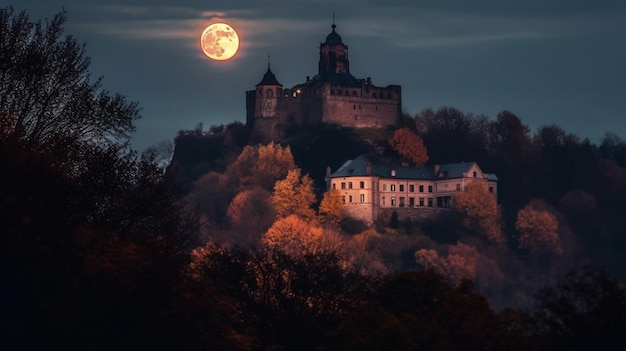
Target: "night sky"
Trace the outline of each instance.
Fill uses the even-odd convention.
[[[32,20],[51,18],[63,9],[67,12],[66,32],[85,44],[93,78],[103,76],[103,87],[139,102],[142,110],[132,145],[139,150],[162,141],[173,139],[180,129],[192,129],[201,121],[205,127],[237,121],[245,122],[245,91],[253,89],[265,72],[269,54],[273,73],[285,87],[293,86],[316,74],[319,45],[330,31],[334,12],[338,32],[349,47],[350,71],[358,78],[371,77],[375,86],[402,85],[404,111],[413,115],[426,108],[455,107],[466,113],[485,114],[492,119],[502,110],[511,110],[534,131],[542,125],[557,124],[568,131],[597,143],[607,130],[626,140],[626,2],[622,0],[536,0],[514,1],[491,0],[477,1],[458,0],[312,1],[216,1],[28,0],[3,0],[1,6],[12,5],[16,11],[26,10]],[[215,62],[205,57],[198,44],[203,28],[214,21],[226,21],[239,32],[241,46],[237,56],[228,62]]]

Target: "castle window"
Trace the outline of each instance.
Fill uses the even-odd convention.
[[[273,95],[273,91],[270,89],[268,89],[267,92],[267,97],[272,97]]]
[[[404,197],[400,197],[399,200],[400,200],[399,205],[401,207],[405,207],[405,199]]]
[[[433,192],[433,187],[434,186],[430,185],[428,187],[428,192],[431,193]]]
[[[492,187],[494,186],[489,186],[489,192],[492,193],[493,193],[494,188]]]
[[[353,188],[353,186],[352,182],[348,182],[348,188],[351,189]]]
[[[415,192],[415,188],[414,185],[409,185],[409,192]]]
[[[383,191],[386,191],[387,189],[387,185],[385,184],[383,184]]]
[[[428,198],[428,207],[433,207],[433,200],[432,198]]]
[[[356,110],[356,105],[353,105],[353,110]]]
[[[424,198],[419,198],[419,206],[423,207],[424,205]]]
[[[409,207],[414,207],[415,205],[415,199],[414,197],[410,197],[409,200]]]
[[[345,182],[341,182],[341,189],[346,189],[346,185]]]
[[[383,195],[382,200],[382,205],[385,206],[385,198]]]
[[[456,191],[460,191],[461,189],[461,185],[460,184],[456,184]]]
[[[346,203],[345,199],[346,200],[344,195],[343,197],[342,195],[342,203],[344,204]]]
[[[349,203],[352,203],[352,197],[350,194],[349,199]]]
[[[395,207],[396,205],[396,199],[395,197],[391,197],[391,206]]]
[[[360,194],[360,202],[363,203],[365,202],[365,194]]]
[[[404,185],[400,184],[402,185],[399,185],[399,190],[400,192],[404,192]]]
[[[424,192],[424,186],[423,185],[419,185],[419,192],[422,193]]]
[[[260,89],[258,92],[259,97],[263,97],[263,91]]]
[[[360,184],[360,189],[364,189],[364,181],[361,181]]]
[[[477,177],[477,173],[475,170],[473,173],[473,177],[476,178]]]
[[[393,185],[390,185],[390,191],[395,191],[395,184],[391,184]]]
[[[336,189],[336,185],[334,182],[332,185],[332,189]]]

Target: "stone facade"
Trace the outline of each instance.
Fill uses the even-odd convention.
[[[353,160],[348,161],[333,173],[329,173],[327,177],[327,185],[329,189],[336,189],[340,191],[345,205],[345,211],[348,216],[371,224],[376,221],[388,221],[394,209],[401,220],[406,219],[418,220],[431,217],[435,214],[450,208],[455,194],[466,189],[467,185],[471,182],[480,182],[497,198],[497,179],[495,175],[483,172],[475,162],[467,162],[437,165],[425,167],[411,167],[385,162],[374,156],[361,155]]]
[[[256,89],[246,92],[247,125],[252,127],[253,131],[265,139],[277,139],[291,128],[324,123],[356,128],[370,127],[383,128],[396,125],[401,115],[401,87],[397,85],[378,87],[372,83],[371,78],[357,79],[349,71],[348,49],[337,32],[333,23],[331,32],[320,46],[319,55],[318,74],[307,78],[305,82],[286,89],[278,82],[268,63],[268,68],[260,83],[256,85]]]

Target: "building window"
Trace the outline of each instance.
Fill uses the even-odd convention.
[[[350,195],[349,198],[349,202],[352,203],[352,195]]]
[[[346,185],[345,182],[341,182],[341,189],[346,189]]]
[[[385,184],[383,184],[383,191],[386,191],[387,189],[387,185]]]
[[[364,181],[360,181],[360,189],[364,189]]]
[[[267,97],[272,97],[273,95],[273,91],[270,89],[268,89],[266,95],[267,93]]]
[[[401,207],[405,207],[405,199],[404,197],[400,197],[399,200],[400,200],[399,202],[399,206]]]
[[[393,169],[391,171],[391,176],[394,177],[396,176],[396,171],[397,170]]]
[[[365,194],[360,194],[360,202],[363,203],[365,202]]]
[[[419,206],[423,207],[425,202],[424,203],[424,198],[421,198],[420,196],[419,201]]]
[[[348,188],[351,189],[353,188],[353,186],[352,182],[348,182]]]
[[[402,192],[404,191],[404,185],[400,184],[402,185],[399,185],[399,191]]]
[[[419,185],[419,192],[422,193],[424,192],[424,186],[423,185]]]
[[[394,207],[396,206],[396,199],[395,197],[391,197],[391,206]]]
[[[415,188],[414,185],[409,185],[409,192],[415,192]]]
[[[473,173],[473,177],[476,178],[477,177],[477,173],[475,170]]]
[[[460,184],[456,184],[456,191],[460,191],[461,189],[461,185]]]
[[[433,207],[433,200],[432,198],[428,198],[428,207]]]
[[[433,187],[434,186],[430,185],[428,187],[428,192],[431,193],[433,192]]]
[[[343,197],[342,195],[342,203],[345,204],[345,200],[346,200],[344,195]]]
[[[395,191],[395,184],[391,184],[393,185],[390,185],[390,191]]]
[[[353,110],[356,110],[356,105],[353,105]]]
[[[413,197],[409,197],[409,205],[410,207],[414,207],[415,205],[415,198]]]
[[[443,207],[443,197],[438,197],[436,198],[437,200],[437,207],[441,207],[439,208]]]
[[[494,186],[489,186],[489,192],[492,193],[493,193],[494,188],[492,187]]]
[[[383,195],[382,200],[382,205],[385,206],[385,198]]]
[[[332,185],[332,189],[336,189],[336,185],[334,182]]]

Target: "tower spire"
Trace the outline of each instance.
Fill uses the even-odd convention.
[[[267,61],[268,68],[269,70],[270,66],[270,56],[268,53],[267,57],[268,63]]]
[[[332,27],[332,32],[335,32],[336,25],[335,24],[335,13],[333,13],[332,15],[333,21],[332,19],[332,24],[331,29]]]

